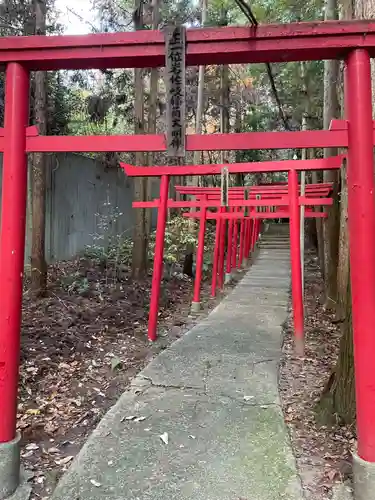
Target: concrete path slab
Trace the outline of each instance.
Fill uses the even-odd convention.
[[[289,290],[289,254],[279,256],[277,267],[260,258],[237,286],[207,318],[152,361],[134,380],[129,389],[101,422],[55,490],[51,500],[303,500],[302,492],[281,409],[278,390],[278,367],[281,354],[282,332],[281,326],[286,319]],[[142,417],[140,421],[126,420],[128,416]]]

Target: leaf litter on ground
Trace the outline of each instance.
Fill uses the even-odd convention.
[[[62,474],[79,451],[88,436],[106,412],[117,400],[137,373],[159,352],[186,332],[210,310],[216,306],[222,297],[211,301],[209,283],[202,282],[202,302],[204,306],[199,317],[191,318],[190,305],[192,294],[192,281],[184,277],[173,277],[163,282],[161,295],[159,324],[161,330],[169,333],[154,346],[147,341],[147,322],[150,297],[151,275],[139,282],[132,280],[129,268],[121,269],[121,276],[114,266],[103,269],[99,263],[88,259],[79,258],[73,261],[58,263],[50,267],[47,297],[37,299],[33,296],[26,281],[24,289],[18,428],[22,435],[22,458],[25,466],[34,476],[31,500],[48,499]],[[85,286],[74,290],[64,284],[72,278],[85,281]],[[124,416],[124,420],[140,424],[145,420],[145,415]],[[42,471],[46,480],[39,480]]]
[[[345,481],[351,474],[350,450],[355,439],[354,428],[342,425],[330,427],[318,425],[315,419],[315,409],[336,361],[339,352],[340,332],[339,326],[334,322],[334,315],[323,308],[323,284],[315,251],[310,248],[306,251],[305,266],[305,327],[306,349],[304,361],[294,357],[294,347],[291,309],[289,312],[289,317],[285,330],[282,361],[280,371],[280,390],[285,420],[288,426],[306,500],[327,500],[331,498],[332,488],[336,483]]]

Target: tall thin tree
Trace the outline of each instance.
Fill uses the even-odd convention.
[[[198,75],[197,98],[197,102],[195,124],[195,134],[202,134],[203,126],[204,102],[205,72],[205,66],[199,66]],[[191,277],[193,273],[193,255],[194,249],[190,244],[186,251],[184,262],[183,272]],[[204,26],[207,20],[207,6],[208,8],[207,0],[201,0],[201,25]],[[202,157],[201,152],[195,150],[193,157],[193,164],[199,164],[202,162]],[[190,183],[193,185],[199,185],[199,178],[196,176],[191,178]],[[189,219],[189,231],[194,232],[194,224],[193,219]],[[195,212],[195,208],[191,208],[191,212]]]
[[[338,201],[329,209],[328,216],[323,225],[324,242],[325,250],[325,266],[326,300],[326,308],[335,309],[337,300],[337,277],[339,229],[340,221]],[[340,109],[337,90],[339,78],[339,61],[333,60],[327,60],[324,64],[324,103],[323,124],[325,129],[328,129],[332,119],[338,117],[340,113]],[[332,182],[334,187],[334,199],[338,200],[339,179],[339,173],[333,170],[323,172],[324,182]],[[337,0],[326,0],[325,11],[325,20],[331,20],[338,19],[338,7]],[[324,151],[324,156],[329,157],[337,154],[337,148],[326,148]]]
[[[159,72],[159,68],[152,68],[150,76],[150,88],[148,112],[148,134],[155,134],[157,130],[157,112],[158,94]],[[156,31],[159,27],[160,18],[159,7],[159,0],[152,0],[151,4],[152,12],[152,29]],[[151,228],[151,209],[146,211],[146,221],[147,233],[150,234]],[[151,176],[148,180],[147,191],[148,198],[152,195],[153,191],[154,180]],[[152,153],[148,153],[148,165],[151,166],[155,163],[155,154],[151,152]]]
[[[220,133],[229,133],[230,129],[230,117],[229,104],[230,90],[229,65],[222,65],[220,69]],[[220,26],[228,26],[228,8],[223,5],[220,12]],[[221,151],[221,161],[223,164],[230,161],[228,157],[228,151]]]
[[[34,153],[33,157],[32,172],[32,247],[31,251],[32,285],[32,289],[40,295],[45,295],[47,286],[47,267],[45,253],[46,204],[46,156],[41,153]],[[47,76],[46,72],[37,71],[35,75],[35,93],[34,102],[35,122],[41,135],[47,134]],[[45,0],[33,0],[33,7],[35,19],[35,35],[46,35],[46,4]]]
[[[145,209],[139,209],[135,211],[135,220],[133,240],[132,269],[132,274],[135,279],[143,278],[147,270],[147,255],[148,241],[146,211]],[[135,91],[134,108],[134,134],[144,134],[144,70],[140,68],[134,69],[134,87]],[[147,199],[147,178],[134,178],[134,200],[143,201]],[[135,6],[133,16],[134,26],[135,30],[140,30],[144,28],[143,15],[143,9],[144,5],[143,0],[135,0]],[[137,152],[135,156],[136,165],[145,165],[145,156],[143,152]]]
[[[204,102],[205,71],[205,66],[199,66],[198,75],[197,100],[196,114],[195,127],[195,134],[202,134],[203,124]],[[201,26],[204,27],[207,21],[208,0],[201,0]],[[195,150],[194,155],[194,164],[198,164],[201,163],[201,152]]]

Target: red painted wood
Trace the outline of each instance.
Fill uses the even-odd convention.
[[[351,278],[352,308],[353,324],[357,422],[358,454],[364,460],[375,463],[375,371],[374,367],[375,339],[374,331],[375,319],[375,211],[374,194],[375,190],[372,133],[372,100],[370,56],[363,50],[355,50],[347,58],[347,96],[349,128],[348,203],[348,213]]]
[[[187,54],[186,59],[188,65],[213,64],[279,62],[343,58],[349,49],[359,47],[370,49],[371,57],[375,57],[375,23],[370,21],[348,22],[293,23],[288,25],[261,25],[255,30],[248,27],[234,27],[193,29],[187,31]],[[23,62],[29,69],[37,70],[152,67],[165,66],[165,50],[163,34],[159,31],[145,31],[110,34],[96,34],[80,36],[22,37],[5,37],[0,40],[0,62],[5,63],[13,61]]]
[[[262,132],[222,134],[187,135],[187,144],[186,149],[190,151],[211,150],[221,150],[274,149],[326,147],[347,147],[347,130],[325,131],[287,132]],[[166,151],[165,135],[155,135],[91,136],[39,136],[34,128],[30,127],[26,143],[26,149],[27,153],[38,152],[101,152],[105,151],[112,152],[161,152]],[[4,151],[4,138],[0,135],[0,151]],[[172,175],[181,175],[175,171]],[[323,166],[317,166],[318,171]],[[375,145],[375,131],[373,140]],[[121,168],[126,168],[123,163]],[[330,168],[340,168],[338,167],[326,167]],[[139,175],[135,173],[131,175]]]
[[[251,240],[252,229],[253,231],[254,220],[250,219],[247,219],[247,231],[246,238],[245,257],[248,258],[249,258],[250,254]]]
[[[232,268],[236,269],[238,266],[237,256],[238,250],[237,252],[238,240],[238,232],[239,228],[238,223],[236,220],[234,223],[233,239],[232,260]],[[233,211],[233,215],[240,215],[239,210],[238,208],[234,208]]]
[[[229,196],[240,196],[244,197],[245,193],[249,196],[255,196],[259,194],[263,196],[272,195],[288,194],[288,190],[287,186],[274,186],[270,185],[268,186],[251,186],[239,189],[235,187],[229,188],[228,192]],[[179,193],[191,196],[208,196],[212,197],[221,195],[221,188],[197,188],[181,186],[176,186],[175,190]],[[305,187],[305,191],[306,195],[313,193],[331,192],[333,187],[332,183],[322,184],[307,184]],[[301,188],[299,187],[299,193]]]
[[[225,252],[226,243],[227,221],[223,217],[219,219],[221,225],[220,236],[219,256],[218,273],[218,284],[219,290],[223,290],[224,286],[224,274]],[[226,213],[226,208],[221,208],[220,210],[222,214]]]
[[[288,206],[289,202],[287,197],[281,197],[283,198],[255,199],[248,199],[250,200],[239,199],[229,200],[228,207],[240,207],[273,206]],[[215,200],[187,201],[182,201],[168,200],[168,208],[199,208],[204,206],[207,207],[221,207],[221,201],[218,199]],[[304,204],[308,206],[315,206],[324,205],[331,206],[333,202],[332,198],[319,198],[299,197],[298,201],[300,205]],[[141,201],[133,202],[132,206],[135,208],[152,208],[159,207],[160,203],[158,199],[153,201]]]
[[[226,266],[226,273],[228,276],[231,272],[232,264],[232,260],[233,238],[233,227],[234,221],[231,217],[229,220],[228,218],[228,241],[227,245]],[[233,208],[229,208],[227,215],[231,216],[235,215],[233,212]]]
[[[193,302],[200,303],[200,294],[202,277],[203,273],[204,253],[205,234],[206,228],[207,210],[204,206],[199,213],[199,218],[200,222],[198,238],[198,245],[196,259],[196,268],[194,286]]]
[[[189,151],[214,150],[218,151],[222,150],[273,149],[329,147],[347,147],[347,131],[343,130],[334,131],[323,130],[319,131],[271,132],[255,132],[247,133],[186,135],[186,149]],[[135,152],[139,151],[146,152],[162,152],[166,150],[165,136],[160,134],[109,136],[41,136],[35,134],[28,137],[26,143],[26,149],[28,153],[37,152]],[[0,136],[0,151],[4,150],[4,139]]]
[[[264,193],[260,194],[262,202],[267,202],[267,205],[270,205],[269,201],[286,199],[287,193],[281,192],[279,193]],[[319,191],[307,193],[307,195],[303,199],[307,203],[311,200],[318,199],[321,197],[327,197],[331,193],[327,190]],[[245,197],[241,194],[229,194],[229,202],[240,201],[244,201]],[[221,201],[221,196],[216,194],[212,195],[206,195],[206,199],[208,200],[208,203]],[[252,193],[247,196],[247,201],[251,201],[256,200],[258,195]],[[201,197],[197,196],[196,195],[195,200],[191,200],[192,203],[196,201],[199,202]]]
[[[140,151],[161,152],[166,150],[165,139],[164,135],[125,135],[121,136],[46,136],[28,137],[26,145],[27,152],[100,152],[104,151],[109,152],[119,152],[124,151],[135,152]]]
[[[251,246],[251,251],[254,251],[257,237],[257,221],[258,220],[254,219],[254,225],[252,233]],[[251,215],[254,216],[256,215],[256,212],[254,210]]]
[[[168,212],[167,214],[168,202],[169,180],[168,176],[162,176],[160,186],[160,205],[158,211],[157,227],[156,231],[155,250],[152,283],[151,294],[148,329],[148,337],[150,341],[155,341],[157,338],[157,325],[159,306],[160,290],[163,268],[164,246],[165,231]]]
[[[228,191],[231,194],[235,194],[242,195],[246,192],[250,194],[252,193],[263,194],[274,193],[276,194],[285,192],[287,195],[288,189],[287,185],[276,185],[270,184],[268,185],[258,185],[242,187],[230,187]],[[221,192],[221,187],[202,187],[180,186],[175,186],[175,190],[182,194],[197,195],[213,195]],[[333,184],[331,183],[321,183],[317,184],[307,184],[305,187],[305,192],[315,191],[319,192],[325,190],[332,190]]]
[[[241,267],[243,263],[244,255],[244,247],[245,229],[244,218],[241,218],[240,223],[240,227],[239,231],[240,235],[239,250],[238,267]]]
[[[0,419],[0,443],[7,443],[15,438],[16,430],[16,424],[20,338],[21,312],[25,238],[27,183],[27,161],[25,151],[26,139],[25,128],[28,120],[29,100],[29,74],[18,63],[10,63],[6,71],[5,98],[5,141],[2,192],[0,249],[0,403],[1,410]]]
[[[211,220],[212,219],[217,219],[238,220],[246,218],[249,219],[271,219],[282,218],[289,219],[289,210],[277,210],[276,212],[260,213],[254,212],[249,216],[245,217],[244,212],[239,212],[235,214],[225,213],[227,214],[216,213],[212,212],[208,212],[206,218]],[[305,211],[305,218],[327,218],[327,212],[323,212]],[[197,218],[201,212],[199,211],[195,214],[188,212],[181,214],[187,218]]]
[[[273,149],[328,147],[348,147],[347,129],[330,130],[285,132],[261,132],[222,134],[187,135],[187,151],[214,150],[218,151],[222,150]],[[101,152],[105,151],[112,152],[161,152],[166,151],[165,135],[161,135],[83,136],[39,136],[35,127],[29,127],[27,132],[26,149],[27,153],[38,152]],[[4,151],[4,139],[0,134],[0,151]],[[375,131],[373,132],[373,140],[375,145]]]
[[[329,131],[275,132],[193,135],[187,137],[187,151],[349,147],[350,167],[348,171],[350,249],[357,403],[358,453],[365,460],[375,463],[375,374],[373,367],[375,307],[375,216],[373,162],[374,126],[371,114],[371,92],[370,57],[375,57],[375,25],[374,21],[342,22],[341,21],[260,26],[256,29],[231,27],[187,30],[187,65],[279,62],[348,58],[348,84],[346,100],[349,104],[348,124],[333,122]],[[5,290],[0,299],[0,401],[5,402],[0,421],[0,443],[14,438],[18,368],[26,199],[26,171],[25,152],[166,151],[164,135],[101,137],[43,137],[27,128],[28,70],[47,70],[122,67],[156,67],[165,65],[164,35],[158,31],[140,31],[135,33],[106,34],[68,37],[13,37],[0,39],[0,62],[7,68],[5,126],[4,136],[0,138],[0,151],[4,152],[2,219],[0,246],[0,289]],[[303,340],[303,306],[301,296],[299,238],[297,234],[300,203],[329,204],[333,200],[325,198],[298,197],[297,170],[323,170],[340,168],[342,157],[304,162],[254,163],[249,166],[237,164],[227,166],[231,173],[288,171],[289,175],[290,203],[293,296],[296,339]],[[125,167],[130,176],[162,176],[162,193],[158,217],[162,230],[168,206],[165,175],[200,175],[221,173],[221,166],[205,166],[163,167]],[[159,242],[155,266],[151,312],[157,313],[163,253],[163,231],[158,230],[157,238]],[[262,213],[255,221],[254,239],[259,236],[260,219],[276,214]],[[240,200],[231,200],[231,206],[256,206]],[[149,332],[151,339],[156,332],[157,315]],[[285,206],[282,194],[275,207]],[[225,223],[225,219],[218,219],[217,227]]]
[[[235,163],[224,165],[215,164],[199,165],[169,166],[159,166],[143,167],[134,166],[122,163],[119,164],[125,171],[128,176],[154,176],[167,175],[178,176],[211,175],[220,174],[225,166],[230,173],[245,173],[268,172],[285,172],[293,170],[299,171],[304,170],[327,170],[340,168],[345,157],[345,154],[322,159],[302,160],[282,160],[265,162]],[[233,145],[228,149],[237,149]],[[273,141],[269,138],[268,146]],[[207,136],[212,138],[212,134]]]
[[[347,120],[336,119],[332,119],[330,125],[329,130],[348,130],[348,124]]]
[[[297,353],[303,356],[304,348],[304,319],[303,296],[301,264],[300,235],[300,213],[298,201],[298,177],[296,171],[291,171],[288,178],[289,180],[290,219],[290,245],[291,267],[292,297],[294,325],[294,331]]]
[[[220,244],[221,226],[221,219],[218,219],[216,223],[215,240],[214,246],[213,261],[212,274],[211,293],[211,297],[215,297],[216,295],[217,282],[217,278],[219,263],[219,248]]]
[[[26,129],[26,136],[29,137],[33,137],[38,136],[38,127],[35,125],[31,126],[27,126]],[[2,127],[0,127],[0,136],[2,139],[5,135],[5,129]]]

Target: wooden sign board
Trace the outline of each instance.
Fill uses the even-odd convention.
[[[250,212],[249,207],[245,206],[244,213],[245,217],[249,216]],[[248,190],[245,189],[244,192],[244,199],[247,200],[249,199],[249,194]]]
[[[221,206],[226,207],[228,207],[229,203],[229,174],[228,169],[229,168],[225,167],[222,169],[221,176]]]
[[[256,206],[256,212],[260,212],[263,211],[263,207],[258,206],[257,208]],[[261,200],[261,195],[257,194],[259,195],[256,195],[256,199],[259,200]]]
[[[186,145],[185,116],[185,68],[186,35],[185,28],[181,26],[175,26],[169,25],[165,29],[166,63],[166,70],[165,79],[167,102],[167,157],[185,157]]]

